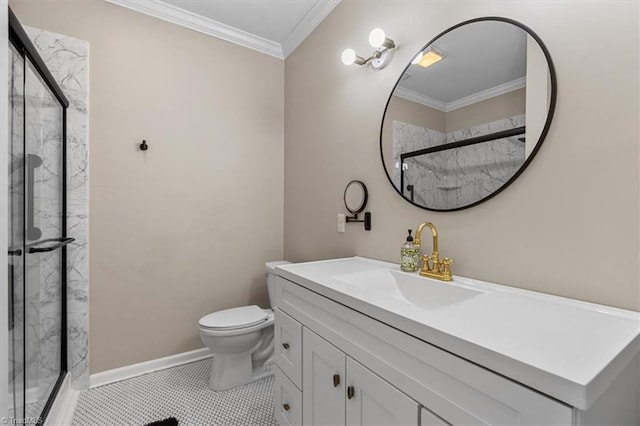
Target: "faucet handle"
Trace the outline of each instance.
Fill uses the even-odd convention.
[[[443,279],[446,281],[451,281],[453,280],[453,276],[451,270],[451,264],[455,262],[451,259],[446,257],[442,261],[442,265],[443,265],[442,269]]]
[[[430,264],[429,264],[431,257],[432,256],[427,255],[423,255],[421,258],[421,259],[423,263],[422,267],[422,271],[431,271]]]

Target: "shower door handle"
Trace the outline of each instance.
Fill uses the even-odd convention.
[[[43,162],[42,158],[34,154],[28,154],[26,164],[27,162],[27,192],[28,196],[27,205],[28,205],[27,212],[27,239],[31,241],[39,239],[42,235],[42,231],[38,228],[34,226],[34,208],[35,210],[34,202],[35,198],[34,191],[35,169],[42,166]]]
[[[8,251],[8,256],[14,256],[19,257],[17,256],[22,256],[22,249],[13,249],[11,247]]]
[[[69,238],[52,238],[43,240],[38,242],[38,244],[55,242],[57,243],[51,246],[39,247],[30,246],[28,252],[31,253],[50,252],[67,245],[75,240],[75,238]]]

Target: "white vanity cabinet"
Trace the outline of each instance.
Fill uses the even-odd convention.
[[[276,351],[275,409],[276,417],[280,425],[375,425],[418,425],[418,414],[419,404],[315,333],[304,327],[281,310],[276,308],[276,320],[275,343]]]
[[[437,426],[446,425],[493,425],[640,426],[640,314],[460,277],[446,284],[398,271],[397,265],[356,257],[281,266],[275,281],[276,415],[280,424],[331,425],[349,424],[368,425],[372,424]]]
[[[303,425],[376,424],[433,425],[481,424],[486,425],[573,425],[572,408],[455,356],[285,279],[279,276],[277,281],[276,334],[276,388],[288,383],[302,396],[302,417],[296,417]],[[291,342],[285,350],[279,336],[299,326],[302,331],[302,358],[295,361],[296,369],[291,374]],[[276,415],[280,424],[295,424],[293,417],[282,412],[281,404],[286,403],[291,413],[291,403],[280,401],[276,390]],[[300,386],[296,387],[285,371],[297,378],[299,370],[303,376]],[[353,386],[353,397],[349,400],[348,389]],[[339,376],[334,383],[334,374]]]
[[[418,424],[418,403],[414,401],[315,333],[305,328],[303,334],[303,424],[308,425],[338,425],[342,424],[355,425],[409,425],[414,426]]]

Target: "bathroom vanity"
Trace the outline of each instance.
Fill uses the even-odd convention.
[[[640,425],[640,314],[632,312],[459,277],[449,284],[401,271],[395,264],[356,257],[342,259],[277,266],[275,318],[275,414],[280,425],[316,424],[493,425]]]

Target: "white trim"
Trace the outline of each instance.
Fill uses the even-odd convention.
[[[521,89],[526,87],[526,76],[488,89],[487,89],[456,100],[447,103],[412,90],[401,87],[397,87],[393,94],[395,96],[433,108],[444,112],[448,112],[514,91]]]
[[[90,375],[90,387],[92,388],[120,381],[156,371],[188,363],[197,361],[211,357],[212,355],[208,348],[202,348],[196,350],[169,356],[106,371]]]
[[[420,93],[415,91],[398,86],[393,94],[398,97],[441,111],[445,112],[447,104],[444,102]]]
[[[288,35],[281,45],[282,50],[285,58],[297,48],[315,29],[342,0],[318,0],[310,10]]]
[[[526,77],[522,77],[520,78],[485,90],[484,90],[448,103],[446,111],[450,111],[470,105],[495,97],[526,87]]]
[[[282,48],[280,44],[225,24],[188,11],[163,2],[158,0],[106,0],[107,2],[133,10],[183,27],[239,45],[273,56],[280,59],[284,59]]]
[[[70,385],[70,374],[67,374],[64,380],[56,398],[44,423],[45,425],[72,425],[73,416],[81,391],[79,390],[72,389]]]
[[[8,16],[8,0],[0,0],[0,26],[3,30],[0,34],[0,248],[0,362],[0,418],[8,418],[9,408],[8,372],[9,368],[8,338],[8,295],[7,264],[8,228],[8,172],[7,168],[9,152],[8,118],[9,114],[8,108],[9,102],[8,89],[9,63]]]

